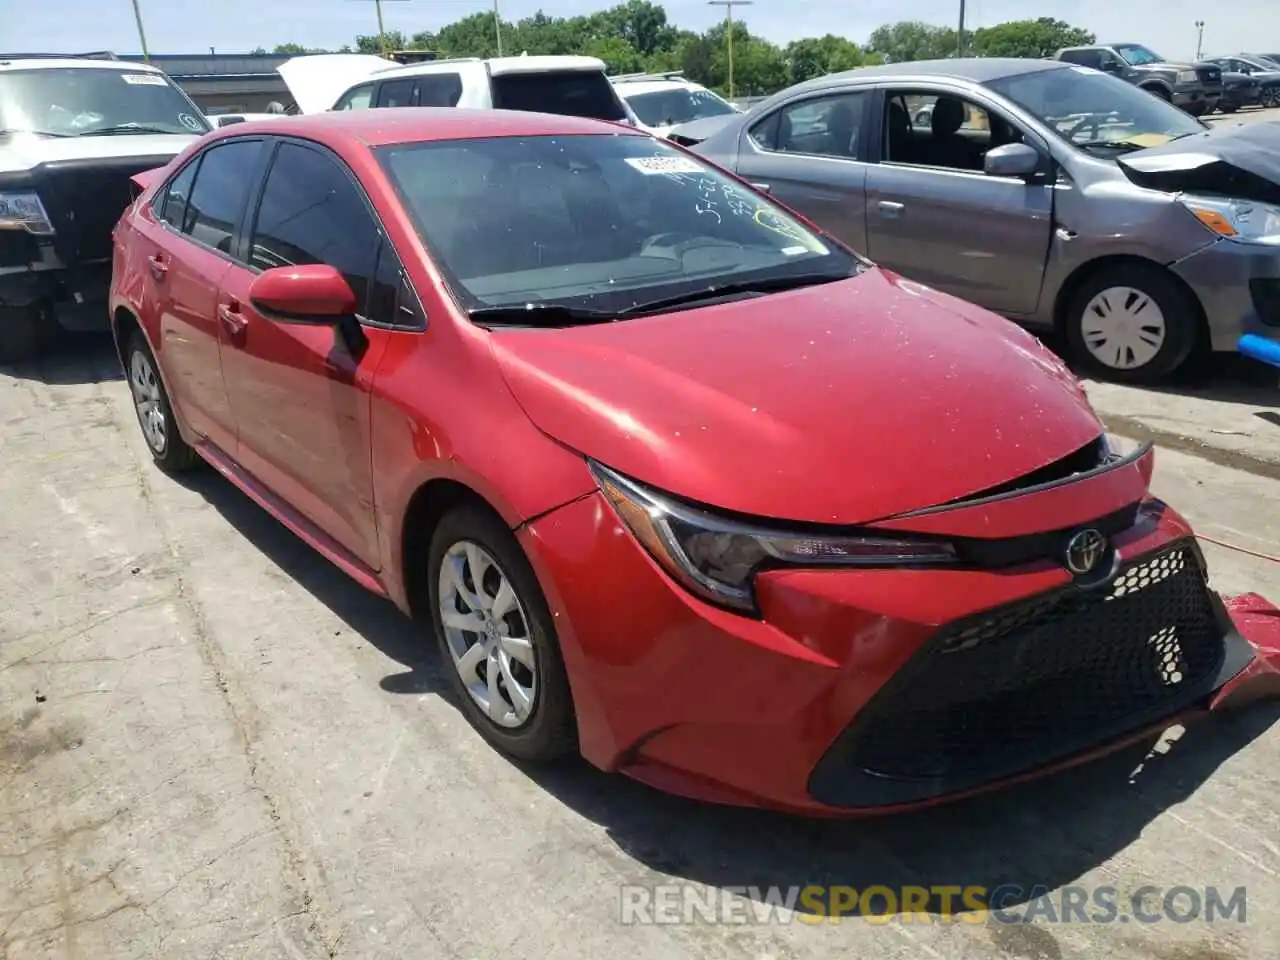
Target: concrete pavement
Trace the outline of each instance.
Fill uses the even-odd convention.
[[[19,376],[0,374],[0,573],[9,599],[0,615],[0,957],[10,960],[425,958],[752,958],[982,958],[1156,960],[1266,960],[1280,939],[1280,815],[1273,799],[1280,760],[1280,711],[1270,705],[1191,729],[1164,753],[1133,753],[1040,783],[930,813],[862,823],[817,823],[685,803],[573,763],[542,773],[521,770],[486,747],[449,702],[434,651],[396,611],[349,582],[209,470],[180,485],[151,467],[109,348],[83,349]],[[972,884],[1248,887],[1248,922],[1128,924],[808,924],[620,925],[620,885],[689,882],[709,889],[769,884]],[[1280,554],[1276,480],[1174,451],[1160,452],[1156,487],[1213,538],[1261,553]],[[1208,543],[1205,547],[1218,588],[1280,596],[1280,564]],[[1101,406],[1135,407],[1129,396],[1093,387]]]

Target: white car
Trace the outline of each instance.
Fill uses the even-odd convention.
[[[210,124],[192,100],[158,68],[104,56],[76,57],[4,55],[0,60],[0,362],[16,362],[36,356],[48,345],[59,327],[75,330],[108,330],[107,301],[115,224],[135,195],[132,176],[168,163],[192,141],[210,130]]]
[[[622,122],[634,122],[606,75],[604,62],[596,58],[577,56],[523,56],[486,59],[468,58],[428,61],[404,65],[375,56],[362,54],[320,54],[295,57],[277,67],[301,113],[370,108],[423,106],[534,111]]]
[[[715,93],[701,85],[684,78],[681,72],[659,74],[626,74],[609,78],[627,105],[638,119],[639,125],[657,136],[664,137],[676,126],[711,117],[730,115],[740,112],[737,108]]]

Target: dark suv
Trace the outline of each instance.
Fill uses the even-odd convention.
[[[1172,103],[1196,117],[1216,110],[1223,93],[1222,68],[1211,62],[1188,63],[1169,61],[1145,46],[1134,43],[1115,43],[1064,48],[1058,51],[1053,59],[1090,67],[1113,74]]]

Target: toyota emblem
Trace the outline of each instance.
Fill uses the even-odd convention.
[[[1102,558],[1106,550],[1107,542],[1103,535],[1095,529],[1086,529],[1073,535],[1067,545],[1065,553],[1065,564],[1070,572],[1076,575],[1084,575],[1093,571]]]

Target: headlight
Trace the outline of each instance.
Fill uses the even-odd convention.
[[[37,194],[30,191],[0,193],[0,230],[24,230],[35,235],[52,235],[55,231]]]
[[[1265,244],[1280,244],[1280,207],[1250,201],[1188,196],[1179,198],[1183,205],[1204,225],[1216,234],[1238,241]]]
[[[1187,71],[1181,71],[1177,72],[1176,79],[1176,83],[1195,83],[1199,79],[1197,73],[1193,70],[1189,70]]]
[[[690,591],[707,600],[741,611],[756,612],[753,583],[757,570],[765,566],[889,566],[951,563],[957,559],[953,546],[945,542],[857,536],[845,536],[767,528],[734,521],[672,500],[593,461],[589,466],[601,490],[629,530],[664,569]]]

